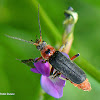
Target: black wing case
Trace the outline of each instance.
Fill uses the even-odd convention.
[[[77,84],[79,84],[86,80],[86,76],[82,69],[81,69],[74,63],[68,58],[61,53],[62,52],[57,51],[50,57],[49,62],[52,66],[53,67],[57,70],[59,71],[67,78],[71,81]]]

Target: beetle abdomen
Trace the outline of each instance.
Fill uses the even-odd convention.
[[[68,58],[61,53],[62,52],[57,51],[49,58],[49,62],[52,66],[53,67],[57,70],[59,71],[67,78],[71,81],[77,84],[79,84],[86,80],[86,76],[82,69],[81,69],[74,63]]]

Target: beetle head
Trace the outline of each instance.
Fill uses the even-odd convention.
[[[36,39],[35,43],[33,44],[36,45],[36,48],[41,51],[47,44],[45,41],[42,41],[42,37],[39,38],[41,39]]]

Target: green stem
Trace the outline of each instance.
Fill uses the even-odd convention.
[[[43,89],[41,89],[40,94],[39,100],[44,100],[44,96],[45,92],[44,93]]]

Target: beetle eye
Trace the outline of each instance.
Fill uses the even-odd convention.
[[[47,54],[51,53],[50,52],[50,49],[49,48],[48,50],[44,52]]]

